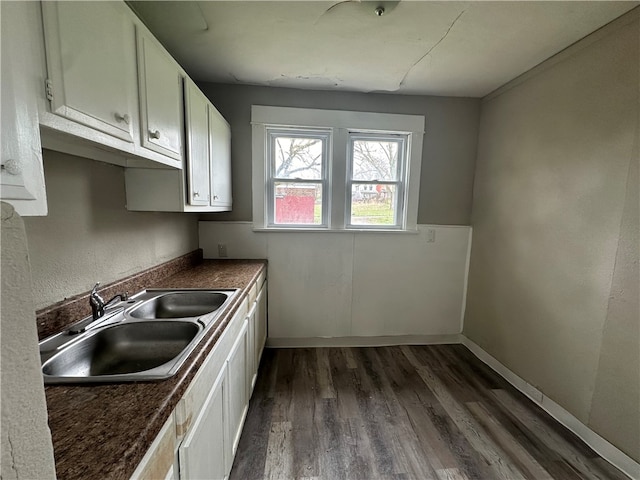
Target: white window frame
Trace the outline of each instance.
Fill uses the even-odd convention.
[[[263,231],[397,231],[417,231],[417,220],[423,140],[425,119],[420,115],[410,115],[265,106],[253,105],[251,118],[252,128],[252,162],[253,218],[254,230]],[[270,224],[268,200],[269,190],[269,164],[267,154],[269,129],[323,129],[331,132],[329,162],[327,169],[327,191],[322,193],[328,195],[326,212],[328,219],[326,226],[314,225],[309,226]],[[363,133],[377,133],[407,136],[405,186],[402,199],[404,206],[402,218],[396,226],[377,226],[349,225],[350,217],[348,213],[351,191],[347,191],[349,156],[348,149],[350,132]]]
[[[350,230],[355,229],[379,230],[381,228],[386,230],[397,229],[402,229],[405,224],[405,210],[407,175],[407,155],[409,143],[408,135],[387,132],[381,133],[349,131],[347,158],[346,201],[345,228]],[[379,179],[367,181],[357,180],[353,181],[353,164],[354,142],[360,140],[387,141],[399,142],[400,146],[398,153],[397,179],[392,181]],[[394,214],[396,220],[394,224],[390,225],[374,225],[352,224],[351,219],[353,202],[352,195],[352,186],[354,183],[364,185],[395,185],[397,190],[396,197],[396,204]]]
[[[266,160],[268,160],[267,172],[267,188],[265,201],[267,210],[267,228],[300,228],[304,229],[313,228],[328,228],[330,198],[331,194],[330,184],[331,146],[331,129],[315,129],[287,128],[267,126],[266,132],[267,142]],[[309,180],[275,177],[274,139],[280,136],[320,139],[323,143],[323,158],[320,179]],[[323,193],[322,198],[322,216],[320,224],[275,224],[275,184],[278,182],[305,184],[321,184]]]

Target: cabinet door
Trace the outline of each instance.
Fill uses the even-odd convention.
[[[47,208],[40,134],[38,126],[37,93],[42,87],[37,65],[38,57],[38,38],[34,31],[41,21],[39,5],[34,2],[0,2],[1,32],[0,105],[1,120],[0,139],[0,199],[10,202],[20,215],[47,215]]]
[[[191,205],[209,205],[210,180],[209,161],[209,137],[208,114],[208,100],[191,81],[187,79],[185,85],[186,126],[187,134],[187,173],[188,193],[187,203]]]
[[[231,173],[231,135],[230,126],[213,105],[209,105],[210,143],[211,171],[211,198],[210,205],[214,207],[226,207],[230,210],[232,204]]]
[[[227,449],[226,409],[225,397],[226,393],[226,369],[222,369],[211,390],[198,417],[185,437],[179,449],[180,479],[200,479],[221,480],[226,478],[227,472]]]
[[[134,26],[127,14],[124,2],[89,2],[42,2],[42,8],[46,50],[48,78],[48,94],[52,112],[92,128],[129,142],[133,142],[133,118],[137,118],[135,74],[135,41]]]
[[[248,328],[249,360],[248,360],[247,369],[249,373],[249,399],[257,381],[257,374],[258,362],[257,364],[258,353],[256,349],[257,341],[257,331],[258,327],[257,322],[257,304],[255,301],[247,316]]]
[[[264,286],[260,291],[257,297],[256,302],[257,307],[256,310],[256,337],[255,335],[256,342],[255,346],[256,358],[256,370],[259,366],[260,360],[265,346],[267,335],[267,293],[266,282]]]
[[[248,366],[248,346],[247,323],[245,319],[243,327],[231,351],[227,361],[228,367],[227,367],[229,391],[228,397],[229,427],[231,445],[229,462],[231,462],[235,454],[242,430],[243,425],[248,406],[248,381],[249,383],[247,364]]]
[[[140,98],[141,142],[144,147],[178,160],[182,160],[182,76],[176,63],[157,42],[138,27],[138,63]]]

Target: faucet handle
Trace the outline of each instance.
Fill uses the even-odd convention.
[[[101,282],[97,282],[93,288],[89,298],[89,302],[91,306],[92,310],[92,316],[94,320],[99,318],[104,315],[104,309],[105,303],[103,298],[97,293],[97,289]]]
[[[101,296],[97,293],[97,290],[101,282],[97,282],[94,286],[91,292],[90,296],[90,300],[96,301],[98,303],[104,303],[104,301]]]

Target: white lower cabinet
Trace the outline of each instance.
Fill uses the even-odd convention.
[[[248,334],[251,354],[248,368],[251,373],[249,380],[249,397],[251,396],[257,380],[259,364],[266,341],[267,331],[266,315],[267,311],[266,306],[266,287],[262,287],[259,291],[247,317],[249,330]]]
[[[242,431],[244,421],[248,408],[249,397],[248,390],[250,372],[248,367],[249,353],[247,321],[245,319],[242,329],[236,342],[234,345],[227,361],[227,370],[229,389],[229,422],[231,461],[236,452]]]
[[[256,318],[255,322],[256,328],[256,334],[254,347],[255,359],[255,372],[257,377],[257,373],[261,357],[266,343],[267,335],[267,295],[266,282],[258,294],[256,301]]]
[[[200,368],[166,423],[131,478],[138,480],[162,479],[169,480],[223,480],[229,477],[248,410],[251,392],[256,380],[258,366],[266,338],[266,290],[265,273],[263,272],[249,290],[249,294],[242,300],[233,317]]]
[[[180,479],[199,479],[224,480],[227,476],[227,464],[225,448],[227,436],[225,419],[227,415],[225,397],[227,390],[227,373],[224,369],[218,376],[202,408],[198,417],[185,437],[179,449]]]
[[[247,368],[250,373],[248,380],[249,397],[251,397],[257,379],[258,363],[256,360],[256,353],[254,348],[250,348],[252,354],[248,360],[248,366]],[[257,306],[255,301],[247,316],[248,328],[248,339],[249,343],[252,347],[256,345],[256,341],[257,327],[256,323],[257,315],[256,317]]]
[[[172,415],[163,426],[156,438],[131,477],[131,480],[156,480],[160,479],[171,480],[175,479],[175,474],[177,467],[175,460],[175,447],[176,445],[174,416]]]

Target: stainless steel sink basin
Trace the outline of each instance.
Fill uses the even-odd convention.
[[[95,321],[88,317],[77,324],[86,325],[86,330],[76,334],[74,327],[39,342],[43,376],[45,384],[125,382],[166,379],[174,375],[197,346],[202,338],[225,310],[230,301],[239,289],[215,290],[145,290],[108,310],[103,317]]]
[[[115,376],[138,373],[146,379],[167,378],[175,365],[190,344],[203,329],[202,325],[193,322],[173,321],[150,321],[117,324],[90,333],[60,351],[43,364],[42,371],[45,376],[63,378],[81,378]]]
[[[193,317],[199,317],[212,312],[220,308],[229,297],[230,292],[185,291],[161,294],[143,303],[138,307],[132,309],[127,313],[132,317],[138,319],[169,319]]]

